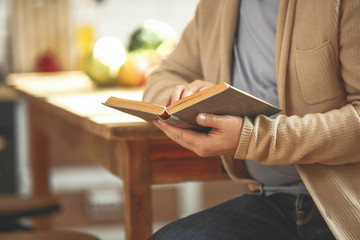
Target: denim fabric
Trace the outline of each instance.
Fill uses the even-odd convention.
[[[277,193],[269,196],[249,195],[244,195],[231,200],[214,207],[178,220],[167,225],[150,237],[149,240],[231,240],[238,239],[244,240],[283,239],[290,240],[294,239],[315,240],[328,240],[335,239],[317,209],[310,196],[306,194],[301,194],[297,196],[284,193]]]

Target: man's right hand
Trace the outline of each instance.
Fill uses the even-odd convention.
[[[172,93],[165,101],[164,106],[168,106],[173,103],[183,98],[193,94],[211,87],[215,85],[215,84],[201,80],[197,80],[185,85],[178,85],[174,88]]]

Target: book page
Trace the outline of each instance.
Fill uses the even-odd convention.
[[[119,110],[124,109],[131,109],[136,110],[153,113],[154,114],[159,114],[163,111],[165,107],[155,104],[144,102],[133,100],[124,99],[115,97],[111,97],[103,104],[114,108],[115,108]]]

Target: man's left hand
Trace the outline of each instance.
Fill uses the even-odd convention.
[[[202,133],[187,129],[179,128],[159,120],[153,120],[154,125],[161,129],[168,137],[182,146],[194,152],[202,157],[206,157],[222,155],[234,155],[237,147],[241,132],[243,120],[241,117],[229,116],[221,116],[201,113],[197,115],[196,121],[199,125],[212,128],[208,133]]]

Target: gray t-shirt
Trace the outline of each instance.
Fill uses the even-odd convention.
[[[241,0],[237,33],[234,42],[233,70],[232,81],[232,85],[238,88],[254,95],[277,106],[279,105],[275,71],[275,48],[276,30],[279,2],[281,0]],[[300,193],[307,192],[294,165],[284,166],[266,166],[250,160],[245,160],[246,165],[251,176],[255,179],[263,183],[266,194],[270,194],[276,192],[287,192]]]

